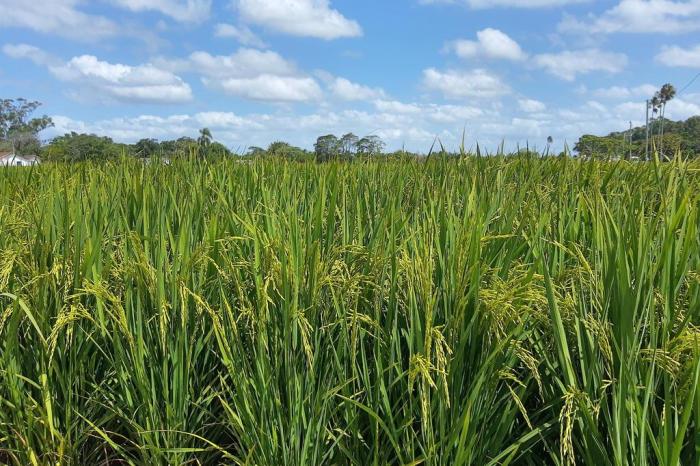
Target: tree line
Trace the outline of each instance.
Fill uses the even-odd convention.
[[[643,160],[647,157],[647,153],[658,154],[662,160],[674,157],[677,154],[684,158],[694,158],[700,156],[700,116],[695,116],[683,121],[673,121],[659,117],[650,122],[647,127],[641,126],[627,131],[611,133],[606,136],[583,135],[576,144],[574,149],[580,156],[588,158],[594,157],[601,158],[631,158]],[[647,141],[647,133],[651,134]]]
[[[208,128],[201,129],[198,138],[184,137],[173,140],[158,141],[152,138],[144,138],[133,144],[118,143],[106,136],[73,132],[56,137],[43,145],[38,136],[40,132],[54,125],[50,117],[44,115],[35,119],[30,116],[41,106],[40,102],[31,102],[25,99],[5,99],[0,102],[0,151],[10,151],[19,155],[37,155],[44,161],[72,162],[114,159],[123,156],[130,156],[142,159],[161,158],[167,159],[183,157],[212,158],[232,156],[233,152],[221,143],[214,140],[212,133]],[[258,147],[251,147],[242,157],[247,158],[264,156],[277,157],[301,161],[308,160],[327,161],[333,159],[351,159],[357,157],[372,156],[384,153],[385,143],[377,136],[371,135],[360,138],[351,132],[338,138],[334,135],[319,136],[312,152],[281,141],[273,142],[265,149]]]
[[[611,133],[606,136],[582,135],[573,149],[581,156],[588,158],[594,157],[601,158],[633,158],[643,160],[650,160],[655,154],[662,160],[667,160],[679,155],[683,158],[694,158],[700,156],[700,116],[692,117],[685,121],[671,121],[665,117],[667,104],[676,97],[677,92],[673,84],[664,84],[646,103],[646,125],[625,131]]]
[[[192,157],[209,159],[230,156],[234,153],[220,142],[215,141],[209,129],[203,127],[197,138],[183,137],[173,140],[159,141],[148,137],[133,144],[117,143],[109,137],[72,132],[55,138],[43,145],[38,136],[40,132],[53,126],[53,122],[49,116],[31,117],[42,104],[19,98],[0,100],[0,152],[11,151],[19,155],[38,155],[42,160],[70,162],[111,159],[123,156],[130,156],[142,159]],[[647,125],[622,132],[615,132],[605,136],[583,135],[574,146],[574,151],[583,157],[611,158],[632,157],[643,160],[652,149],[663,159],[679,154],[687,158],[700,156],[700,115],[684,121],[675,122],[665,119],[666,104],[677,94],[674,87],[667,83],[649,102],[647,106],[652,115]],[[251,147],[241,157],[248,158],[269,156],[301,161],[349,160],[380,155],[404,157],[411,154],[401,151],[390,154],[385,153],[386,146],[380,137],[373,135],[359,137],[352,132],[339,137],[329,134],[318,137],[312,152],[281,141],[272,142],[267,148]],[[547,143],[547,154],[552,141],[550,137]]]

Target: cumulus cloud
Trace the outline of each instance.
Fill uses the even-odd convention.
[[[559,25],[558,30],[563,33],[603,34],[620,33],[645,33],[678,34],[700,30],[700,0],[675,1],[671,0],[622,0],[613,7],[607,10],[600,15],[590,15],[582,20],[572,16],[566,16]]]
[[[700,115],[700,94],[689,94],[679,97],[669,102],[666,109],[666,118],[673,120],[684,120],[694,116]],[[642,125],[646,110],[644,101],[628,101],[617,104],[613,107],[613,112],[621,118],[631,120],[638,124]]]
[[[537,113],[542,112],[546,110],[546,105],[542,102],[532,99],[518,99],[519,108],[523,111],[527,113]]]
[[[472,106],[442,105],[432,104],[422,105],[422,111],[425,112],[425,118],[440,124],[450,124],[454,123],[461,124],[467,124],[484,115],[484,111],[480,108]]]
[[[26,44],[5,44],[2,49],[4,54],[12,58],[19,59],[27,59],[38,65],[49,65],[58,63],[58,60],[38,47]]]
[[[341,77],[332,77],[328,79],[328,86],[333,95],[341,100],[350,101],[365,101],[384,97],[385,93],[383,89],[370,87],[362,85]]]
[[[0,0],[0,27],[20,27],[47,34],[53,34],[64,37],[85,41],[99,40],[103,38],[122,34],[123,30],[114,22],[102,16],[87,14],[78,9],[78,5],[83,3],[79,0],[52,0],[38,1],[16,0]]]
[[[462,58],[475,58],[479,57],[495,59],[513,60],[514,61],[524,60],[527,56],[523,51],[518,43],[504,33],[496,29],[488,28],[477,32],[477,41],[469,40],[458,40],[448,43],[446,48]]]
[[[190,86],[174,73],[151,64],[133,66],[122,64],[115,64],[100,60],[93,55],[82,55],[65,62],[44,52],[40,49],[26,44],[8,44],[3,47],[3,52],[10,57],[28,59],[39,65],[46,66],[50,73],[58,79],[77,87],[94,92],[96,96],[110,100],[135,103],[182,103],[192,100],[192,92]]]
[[[174,74],[150,64],[133,66],[121,64],[114,64],[103,61],[92,55],[84,55],[73,58],[63,65],[49,67],[50,72],[60,80],[92,88],[97,92],[120,101],[152,103],[182,103],[192,100],[192,92],[190,86]]]
[[[499,7],[518,8],[549,8],[587,2],[591,0],[420,0],[420,3],[427,4],[462,4],[474,9],[482,9]]]
[[[461,71],[453,70],[441,71],[434,68],[429,68],[423,71],[423,84],[429,90],[440,92],[446,98],[454,99],[475,98],[489,98],[501,96],[510,92],[509,88],[498,76],[494,75],[483,69],[477,69],[469,71]]]
[[[215,36],[221,38],[232,38],[242,45],[260,48],[266,48],[267,44],[246,26],[235,26],[231,24],[221,23],[215,26]]]
[[[228,94],[251,100],[281,102],[303,102],[317,100],[322,97],[322,92],[317,82],[312,77],[305,77],[283,76],[267,74],[263,74],[252,78],[227,78],[219,80],[214,80],[207,78],[203,79],[204,84],[219,88]]]
[[[656,61],[670,67],[679,67],[700,68],[700,44],[697,45],[689,48],[684,48],[677,46],[665,46],[656,57]]]
[[[593,72],[599,71],[611,73],[619,73],[624,69],[627,63],[627,59],[626,55],[619,53],[607,52],[596,49],[585,49],[587,50],[566,51],[554,53],[536,55],[533,60],[535,66],[540,67],[556,77],[569,81],[575,80],[578,74],[587,74]]]
[[[651,98],[658,89],[658,87],[651,84],[645,84],[634,87],[616,86],[605,88],[599,88],[589,92],[596,97],[613,100],[619,100],[633,98],[638,98],[642,99]]]
[[[318,100],[324,95],[316,80],[298,70],[296,66],[274,51],[268,50],[264,51],[242,47],[232,55],[212,55],[208,52],[198,51],[191,54],[188,60],[182,62],[174,61],[170,64],[175,67],[198,73],[202,76],[202,82],[208,87],[220,90],[228,94],[251,100],[275,102],[302,102]]]
[[[149,11],[155,11],[181,22],[201,22],[205,20],[209,17],[211,8],[212,0],[111,0],[114,5],[136,12]]]
[[[374,104],[378,111],[382,112],[398,114],[419,114],[423,110],[421,106],[417,104],[409,103],[404,103],[399,101],[393,100],[389,100],[379,99],[374,102]]]
[[[264,74],[276,74],[284,76],[295,75],[299,73],[295,65],[274,51],[268,50],[264,51],[248,48],[241,48],[231,55],[213,55],[204,51],[198,51],[191,54],[187,63],[189,70],[197,72],[209,78],[218,78],[243,77],[249,78]]]
[[[362,29],[356,21],[347,18],[338,11],[332,8],[329,0],[234,0],[242,20],[248,23],[258,25],[273,31],[294,36],[312,37],[329,40],[345,37],[357,37],[362,35]]]

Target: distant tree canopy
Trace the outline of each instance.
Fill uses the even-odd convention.
[[[340,142],[335,135],[329,134],[330,135],[320,136],[314,146],[314,150],[318,161],[327,161],[339,156],[340,152]]]
[[[310,158],[309,153],[305,150],[281,141],[277,141],[270,144],[265,152],[267,156],[281,157],[283,158],[295,160],[305,160]]]
[[[373,156],[381,154],[384,150],[385,146],[384,142],[377,136],[368,136],[361,138],[352,133],[348,133],[339,138],[332,134],[322,136],[318,138],[314,148],[317,161],[326,161],[337,158],[351,159],[358,156]]]
[[[44,158],[48,160],[72,162],[91,160],[105,160],[125,155],[142,159],[159,158],[166,159],[188,157],[192,156],[207,159],[231,156],[231,151],[224,145],[213,140],[212,134],[207,128],[201,131],[198,139],[183,137],[176,140],[159,141],[151,138],[144,138],[132,145],[116,143],[110,138],[87,134],[70,133],[53,139],[42,151]]]
[[[649,137],[650,152],[662,150],[668,156],[679,154],[686,158],[700,157],[700,116],[694,116],[685,121],[676,122],[659,118],[651,122],[649,126],[650,139]],[[646,136],[647,130],[643,127],[638,127],[626,132],[614,132],[604,137],[589,135],[582,136],[573,148],[580,156],[587,157],[610,158],[618,157],[623,158],[628,156],[631,151],[633,157],[644,158],[646,150]],[[663,133],[660,132],[663,124]]]
[[[146,138],[138,141],[133,147],[134,151],[134,155],[140,158],[150,158],[159,155],[161,151],[161,145],[156,139]]]
[[[45,115],[37,118],[29,118],[41,105],[41,103],[20,98],[18,99],[4,99],[0,100],[0,145],[3,149],[12,150],[18,154],[30,154],[34,155],[38,154],[41,144],[38,138],[39,132],[53,125],[52,119]]]
[[[43,154],[46,160],[66,162],[72,162],[108,159],[115,158],[127,151],[128,146],[123,144],[116,144],[111,138],[98,136],[91,134],[80,134],[74,132],[54,138],[48,146],[44,149]]]
[[[357,156],[371,156],[378,155],[384,152],[386,145],[380,137],[372,135],[364,137],[358,141],[357,146]]]

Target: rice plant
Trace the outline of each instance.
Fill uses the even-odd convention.
[[[686,465],[700,462],[700,166],[688,162],[656,163],[606,162],[524,156],[433,158],[426,160],[308,163],[262,160],[253,163],[176,161],[169,166],[122,160],[106,164],[42,165],[30,169],[0,168],[0,465],[177,465],[181,464],[284,465]]]

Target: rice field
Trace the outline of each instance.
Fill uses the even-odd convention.
[[[29,169],[0,168],[0,464],[23,465],[620,465],[687,465],[700,463],[700,166],[686,163],[618,163],[520,156],[321,164],[263,160],[251,163],[174,161],[170,166],[123,161],[106,164],[46,165]]]

